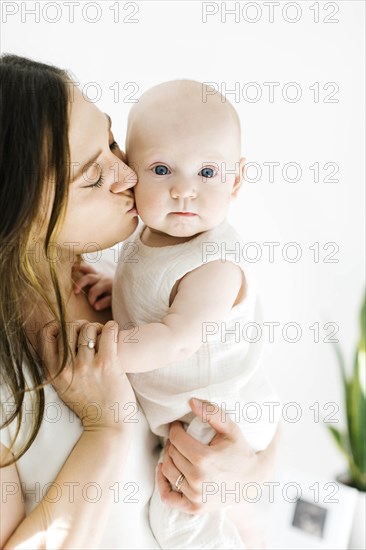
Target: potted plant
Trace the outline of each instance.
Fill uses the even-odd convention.
[[[336,444],[346,458],[348,465],[348,473],[338,476],[336,480],[355,488],[359,491],[358,505],[356,509],[349,547],[354,548],[364,549],[366,544],[365,524],[366,512],[365,508],[366,498],[366,296],[365,294],[360,314],[360,334],[354,357],[353,371],[350,376],[347,375],[344,358],[340,346],[336,344],[335,349],[341,374],[344,391],[344,395],[346,418],[346,429],[342,431],[331,426],[327,426]]]

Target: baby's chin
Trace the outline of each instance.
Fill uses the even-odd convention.
[[[174,216],[166,225],[166,232],[174,236],[192,236],[198,232],[206,230],[205,229],[200,216],[196,215],[197,216]]]
[[[172,222],[164,224],[164,223],[157,224],[144,222],[150,229],[157,233],[168,235],[172,237],[192,237],[197,234],[205,230],[202,223],[199,222],[199,219],[197,215],[197,220],[190,219],[181,221],[179,220]]]
[[[165,231],[165,233],[173,237],[192,237],[198,233],[202,232],[204,230],[202,229],[197,229],[199,228],[194,229],[190,228],[191,229],[185,228],[180,229],[169,230]]]

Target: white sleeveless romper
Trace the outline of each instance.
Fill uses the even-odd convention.
[[[189,434],[204,443],[209,443],[215,433],[211,427],[193,415],[187,401],[192,397],[208,400],[226,410],[232,419],[238,423],[252,448],[256,451],[265,449],[271,441],[277,426],[277,418],[269,420],[264,412],[263,403],[279,401],[259,365],[264,345],[258,330],[263,320],[252,268],[242,259],[243,242],[236,230],[226,221],[184,243],[161,247],[149,247],[139,239],[146,225],[139,226],[129,240],[125,242],[121,251],[113,285],[112,308],[114,317],[122,329],[130,328],[132,323],[138,325],[159,321],[168,313],[170,294],[175,283],[187,273],[210,261],[232,261],[241,267],[246,280],[246,293],[244,299],[232,308],[230,313],[219,326],[208,322],[203,329],[203,343],[197,352],[185,360],[160,369],[128,376],[153,432],[164,442],[168,435],[169,423],[177,419],[184,422]],[[150,521],[153,532],[162,548],[245,548],[235,528],[226,518],[224,512],[194,516],[175,511],[162,503],[156,487],[150,505]],[[251,402],[261,413],[255,422],[248,421],[248,416],[243,414],[243,408]]]

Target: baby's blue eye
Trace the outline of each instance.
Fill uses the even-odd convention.
[[[155,174],[163,176],[171,173],[168,168],[164,165],[158,165],[154,167],[153,170]]]
[[[201,170],[198,175],[200,175],[205,178],[210,178],[214,177],[215,173],[215,171],[211,168],[206,167]]]

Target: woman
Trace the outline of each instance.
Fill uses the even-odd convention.
[[[149,432],[146,420],[136,404],[133,391],[116,357],[116,324],[111,319],[111,310],[95,312],[84,293],[75,294],[73,265],[91,242],[95,248],[105,249],[127,238],[137,226],[132,187],[136,184],[136,175],[125,163],[110,128],[110,119],[84,98],[68,74],[54,67],[14,56],[1,57],[0,154],[0,228],[1,334],[0,351],[3,416],[1,435],[2,490],[0,547],[71,548],[157,548],[147,521],[147,505],[152,492],[154,466],[158,450],[156,438]],[[159,479],[159,490],[169,504],[194,514],[206,512],[222,506],[220,495],[202,502],[201,489],[204,480],[233,487],[235,482],[262,481],[269,477],[276,441],[263,453],[253,454],[235,423],[221,420],[221,412],[210,415],[208,420],[218,433],[210,445],[203,445],[187,435],[179,423],[173,423]],[[185,479],[180,493],[170,489],[182,473]],[[200,415],[202,404],[191,401],[194,414]]]

